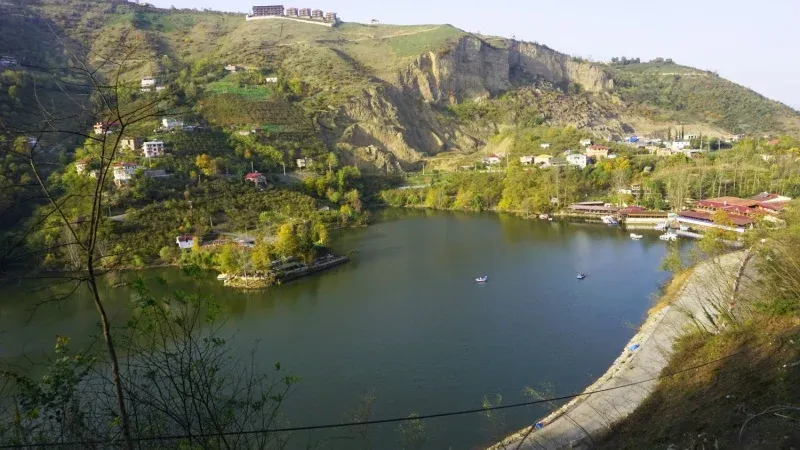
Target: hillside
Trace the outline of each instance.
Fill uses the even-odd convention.
[[[781,131],[796,135],[800,132],[800,117],[796,110],[722,78],[714,73],[663,61],[652,61],[645,63],[610,66],[618,93],[626,102],[646,104],[657,108],[657,114],[666,120],[685,121],[700,120],[737,133]]]
[[[4,27],[0,53],[28,59],[34,54],[59,55],[52,36],[58,36],[91,55],[96,66],[117,51],[121,35],[136,47],[122,76],[133,83],[143,76],[156,75],[182,86],[197,118],[213,125],[232,128],[256,126],[287,133],[282,140],[298,139],[301,147],[336,149],[343,161],[355,162],[363,168],[390,172],[414,169],[425,156],[448,152],[467,154],[482,150],[502,129],[530,127],[532,123],[559,126],[571,125],[603,138],[616,138],[630,133],[649,134],[680,126],[703,134],[722,135],[744,132],[800,134],[800,116],[796,111],[710,73],[665,62],[619,65],[596,64],[562,54],[543,45],[468,33],[449,25],[394,26],[347,23],[331,28],[289,21],[245,21],[242,15],[192,10],[160,9],[121,1],[43,0],[28,2],[16,0],[2,5],[7,17],[20,17],[13,27]],[[477,117],[453,115],[453,108],[485,101],[499,114]],[[295,82],[295,91],[289,98],[279,89],[265,85],[259,74]],[[221,68],[228,63],[248,68],[254,76],[225,78]]]

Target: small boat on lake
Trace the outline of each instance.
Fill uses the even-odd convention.
[[[602,216],[601,219],[603,222],[604,223],[610,225],[617,225],[618,223],[618,221],[612,216],[606,215],[608,216]]]
[[[587,276],[583,273],[579,273],[576,278],[579,280],[582,280]]]
[[[668,227],[668,223],[666,222],[660,222],[656,224],[654,228],[657,231],[663,231],[667,229]]]
[[[631,232],[630,237],[633,240],[639,240],[643,238],[643,235],[636,234]]]
[[[478,283],[486,283],[488,280],[488,276],[484,276],[486,275],[478,277],[474,280]]]
[[[539,217],[539,219],[544,220],[549,220],[550,218],[548,214],[540,214]]]
[[[220,281],[225,281],[229,279],[230,277],[229,275],[224,273],[220,273],[217,277],[217,280]]]

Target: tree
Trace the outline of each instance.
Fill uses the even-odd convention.
[[[242,268],[242,256],[238,247],[234,244],[225,244],[221,249],[217,256],[217,263],[220,269],[223,273],[234,274],[239,273]]]
[[[208,177],[211,177],[217,174],[217,168],[216,161],[209,155],[204,153],[196,157],[195,164],[202,173]]]
[[[326,159],[326,163],[328,167],[328,173],[330,174],[332,173],[334,168],[337,168],[338,164],[338,159],[335,153],[331,152],[329,154],[328,152]]]
[[[255,245],[251,251],[250,257],[250,261],[254,270],[263,272],[268,270],[270,268],[271,260],[271,254],[273,249],[269,242],[262,238],[256,240]]]
[[[275,246],[275,251],[279,254],[284,257],[296,256],[298,254],[301,247],[296,230],[296,225],[292,223],[284,223],[279,229]]]

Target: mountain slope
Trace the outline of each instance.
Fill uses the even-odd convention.
[[[751,90],[724,79],[714,73],[663,61],[652,61],[647,63],[609,66],[616,84],[616,90],[624,100],[634,103],[643,103],[658,108],[660,114],[667,118],[680,121],[699,120],[717,125],[733,132],[742,133],[781,131],[796,135],[800,134],[800,115],[790,107],[769,99]]]
[[[242,15],[146,7],[122,1],[42,0],[27,2],[13,1],[27,5],[28,14],[48,19],[56,31],[90,47],[95,55],[112,54],[121,34],[137,42],[137,56],[126,75],[132,81],[149,74],[188,80],[201,91],[220,78],[205,75],[233,63],[284,80],[296,80],[297,91],[289,101],[292,108],[302,109],[312,127],[300,127],[318,135],[305,141],[321,140],[329,149],[338,149],[344,160],[387,171],[412,169],[423,156],[452,151],[471,153],[480,149],[502,129],[525,127],[537,124],[572,125],[609,139],[631,133],[647,134],[683,125],[689,130],[720,135],[735,133],[787,133],[800,135],[800,115],[793,110],[707,72],[663,62],[617,65],[592,63],[560,53],[540,44],[470,34],[449,25],[373,26],[348,23],[332,28],[290,21],[245,21]],[[267,110],[266,100],[216,98],[207,90],[199,95],[206,105],[224,100],[227,108],[196,109],[209,122],[232,127],[269,126],[276,129],[296,121],[294,112],[284,123],[260,123],[258,114],[213,117],[213,111],[229,111],[241,101],[241,109]],[[451,107],[485,101],[503,114],[492,114],[492,120],[453,116]]]

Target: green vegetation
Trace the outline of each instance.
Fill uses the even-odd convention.
[[[687,334],[678,341],[676,351],[663,373],[682,373],[662,379],[653,394],[628,417],[612,427],[596,444],[598,448],[617,449],[635,449],[649,447],[710,448],[783,448],[800,439],[797,429],[793,425],[797,420],[797,405],[800,400],[800,386],[796,381],[800,375],[800,366],[796,363],[800,358],[800,260],[800,205],[795,201],[787,211],[785,228],[762,231],[751,237],[754,256],[752,280],[744,280],[746,293],[740,294],[730,322],[721,333],[715,334],[699,331]],[[698,365],[707,365],[698,370],[688,370]]]
[[[551,212],[576,201],[599,200],[636,204],[653,209],[681,209],[688,200],[722,196],[749,197],[765,191],[776,192],[793,197],[800,196],[800,172],[793,160],[800,152],[800,141],[785,136],[775,145],[767,146],[761,141],[746,139],[735,145],[733,149],[713,152],[701,158],[691,159],[681,155],[664,158],[633,151],[628,147],[616,146],[618,158],[600,161],[582,170],[574,167],[560,167],[541,169],[520,165],[518,156],[545,153],[559,155],[563,149],[576,148],[582,134],[573,128],[534,127],[500,134],[497,139],[513,139],[509,148],[509,168],[501,167],[490,173],[467,171],[444,174],[436,173],[423,177],[417,176],[408,186],[431,185],[421,189],[396,189],[384,191],[381,198],[389,205],[468,210],[502,210],[530,214]],[[618,190],[629,188],[631,184],[640,184],[643,193],[639,198],[618,194]],[[544,151],[539,148],[539,142],[550,142],[552,147]]]
[[[714,73],[683,66],[666,61],[652,61],[647,63],[613,64],[609,67],[615,81],[615,89],[624,100],[635,103],[643,103],[657,108],[656,116],[660,119],[683,122],[700,121],[712,124],[737,133],[785,132],[797,135],[800,131],[800,120],[796,112],[784,105],[766,98],[748,89],[726,80]]]

